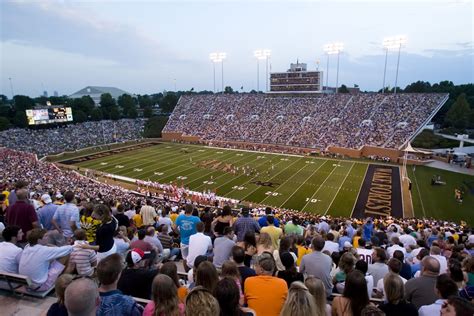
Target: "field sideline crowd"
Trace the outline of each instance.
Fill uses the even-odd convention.
[[[178,196],[167,193],[141,195],[119,187],[97,182],[72,171],[61,171],[51,163],[38,161],[35,155],[2,147],[0,151],[1,188],[0,228],[3,240],[0,244],[0,273],[15,273],[28,276],[31,281],[30,290],[40,292],[55,286],[57,301],[44,314],[51,315],[300,315],[473,315],[474,275],[474,231],[467,224],[428,219],[367,218],[363,219],[337,218],[286,210],[238,208],[216,203],[200,204],[183,194]],[[149,300],[142,306],[134,298]]]

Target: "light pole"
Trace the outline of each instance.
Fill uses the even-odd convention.
[[[266,87],[266,91],[268,91],[268,60],[271,54],[271,50],[267,49],[259,49],[254,51],[254,57],[258,58],[257,59],[257,92],[259,92],[259,60],[261,60],[265,59],[266,61],[266,82],[265,80]]]
[[[385,87],[386,68],[387,64],[388,51],[391,50],[398,49],[398,56],[397,63],[396,76],[395,83],[394,94],[396,94],[398,81],[398,76],[399,66],[401,47],[405,45],[407,40],[405,36],[399,35],[401,36],[389,37],[384,39],[383,42],[383,47],[384,47],[386,51],[385,62],[384,71],[383,84],[382,93],[384,93]]]
[[[328,73],[329,65],[329,55],[332,55],[337,54],[337,63],[336,84],[336,95],[338,92],[338,84],[339,64],[339,57],[344,48],[344,44],[340,42],[335,42],[337,43],[332,43],[324,45],[324,50],[328,56],[327,59],[327,71]],[[326,86],[328,89],[328,75],[326,75]]]
[[[10,77],[9,77],[10,86],[11,90],[12,98],[13,101],[14,95],[12,82],[12,78]]]
[[[214,79],[214,92],[216,92],[216,88],[215,69],[215,64],[220,62],[221,63],[221,67],[222,73],[221,72],[222,78],[222,93],[224,93],[224,74],[223,61],[226,57],[226,53],[220,52],[210,53],[210,58],[213,63]]]

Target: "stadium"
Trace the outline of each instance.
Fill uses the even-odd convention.
[[[404,36],[387,37],[382,44],[385,57],[382,88],[363,91],[358,84],[345,85],[355,73],[361,83],[378,76],[372,64],[383,60],[384,55],[359,58],[349,54],[342,61],[353,63],[339,73],[344,44],[338,41],[322,46],[326,67],[297,56],[288,69],[282,67],[283,56],[276,56],[272,67],[270,49],[255,49],[257,80],[247,87],[234,78],[249,77],[244,68],[235,70],[223,52],[210,53],[214,90],[207,90],[212,78],[202,76],[200,63],[169,51],[141,33],[85,15],[84,8],[95,9],[97,4],[53,6],[47,2],[27,8],[17,3],[6,4],[2,18],[49,12],[46,21],[56,19],[81,42],[81,22],[94,38],[94,57],[66,40],[77,64],[64,65],[64,72],[73,67],[94,68],[94,80],[126,83],[121,87],[86,85],[71,76],[68,86],[78,83],[85,87],[67,95],[14,93],[12,78],[8,77],[9,96],[0,94],[0,302],[3,315],[259,316],[474,315],[474,139],[474,85],[443,81],[432,84],[421,80],[401,86],[398,81],[399,70],[411,78],[415,67],[417,79],[431,76],[414,66],[412,52],[403,55],[408,64],[400,69],[400,55],[407,42]],[[160,77],[169,77],[175,88],[151,94],[139,94],[155,77],[158,68]],[[278,31],[280,24],[268,24],[297,51],[301,49],[300,30],[288,25],[289,37]],[[177,89],[176,74],[186,67],[185,79],[204,88]],[[179,22],[191,26],[195,14],[203,10],[195,8],[192,16],[181,7]],[[160,58],[175,55],[160,66],[147,54],[160,46]],[[108,41],[117,31],[126,44],[116,53],[117,43]],[[386,70],[395,72],[395,85],[387,88]],[[61,64],[63,56],[52,54],[60,43],[45,52]],[[233,75],[224,81],[224,60]],[[396,68],[387,65],[388,56],[397,58]],[[24,36],[8,27],[8,37]],[[13,41],[4,45],[12,58]],[[182,46],[198,44],[189,36]],[[103,51],[116,56],[117,60],[104,58]],[[20,82],[20,91],[27,91],[27,81]],[[260,63],[265,61],[265,75],[261,74]],[[303,4],[297,14],[304,16]],[[112,16],[118,12],[107,6]]]

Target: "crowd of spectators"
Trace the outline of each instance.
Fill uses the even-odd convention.
[[[27,152],[34,153],[41,157],[49,154],[53,154],[68,151],[72,151],[88,147],[112,143],[139,139],[143,137],[145,119],[123,119],[115,121],[106,120],[97,122],[87,122],[74,124],[70,124],[53,128],[35,129],[28,128],[22,129],[18,128],[10,129],[0,132],[0,142],[2,146]]]
[[[0,168],[2,176],[0,227],[3,240],[0,244],[0,272],[24,274],[31,279],[30,291],[43,291],[55,285],[58,301],[49,308],[47,315],[224,315],[473,315],[474,275],[474,232],[466,224],[428,219],[362,219],[336,218],[288,210],[236,208],[228,206],[204,205],[185,199],[173,200],[165,195],[146,197],[121,188],[99,183],[70,171],[60,171],[52,163],[38,161],[34,155],[7,149],[0,149]],[[145,307],[132,297],[149,300]]]
[[[205,141],[233,141],[272,144],[287,145],[325,150],[330,146],[350,148],[359,148],[364,145],[392,148],[398,148],[424,124],[446,97],[442,94],[399,94],[395,95],[373,94],[349,95],[345,94],[304,97],[271,96],[265,95],[240,94],[236,95],[182,95],[163,132],[178,132],[188,135],[198,136]]]

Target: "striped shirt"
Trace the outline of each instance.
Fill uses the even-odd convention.
[[[90,276],[94,273],[94,269],[92,265],[97,262],[96,251],[89,249],[83,249],[76,246],[82,244],[86,244],[86,241],[75,241],[74,246],[75,246],[70,256],[70,263],[75,265],[78,274],[82,276]]]
[[[159,239],[161,243],[163,248],[166,249],[170,249],[172,246],[172,241],[173,241],[172,237],[167,234],[161,233],[158,234],[158,239]]]

